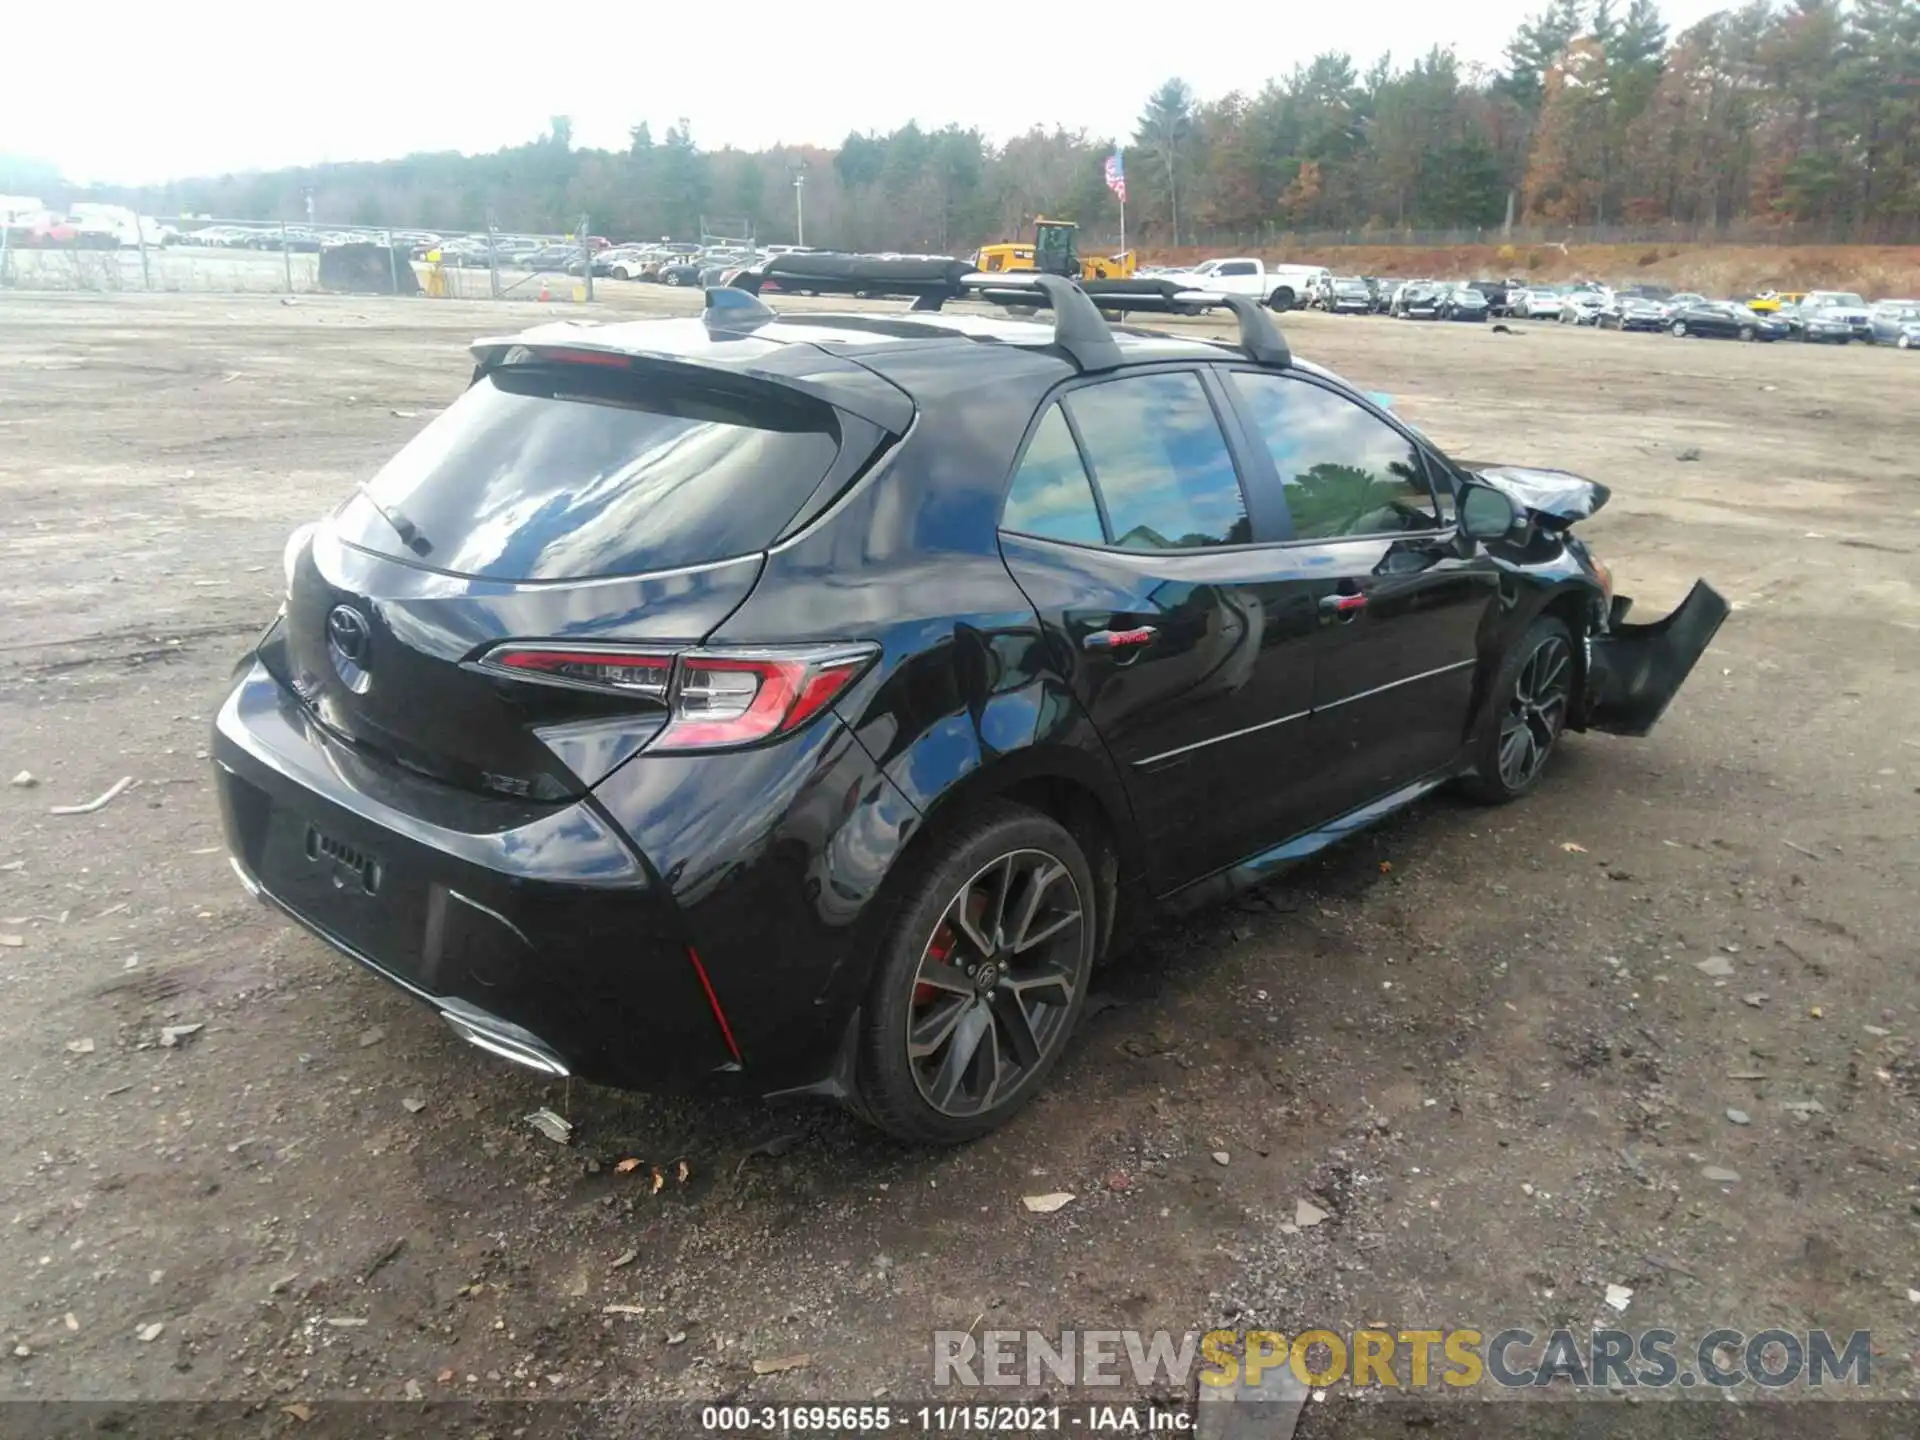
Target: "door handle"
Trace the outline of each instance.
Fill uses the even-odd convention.
[[[1333,594],[1322,596],[1318,602],[1318,608],[1321,613],[1349,622],[1368,606],[1368,596],[1363,593],[1349,594]]]
[[[1128,650],[1141,648],[1151,643],[1157,632],[1154,626],[1140,626],[1122,630],[1100,630],[1089,633],[1082,639],[1083,648],[1093,651]]]

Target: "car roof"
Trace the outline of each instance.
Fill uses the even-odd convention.
[[[899,368],[892,362],[914,356],[915,393],[925,393],[927,377],[939,369],[925,363],[943,351],[972,360],[976,349],[1006,347],[1059,370],[1059,379],[1077,372],[1070,358],[1057,345],[1053,324],[988,315],[929,312],[810,312],[783,316],[758,324],[712,322],[704,318],[660,318],[599,324],[565,321],[543,324],[517,334],[482,338],[470,346],[477,359],[486,364],[517,346],[565,348],[638,357],[655,357],[717,367],[792,382],[842,368],[822,364],[822,355],[844,361],[845,367],[885,375]],[[1124,365],[1237,358],[1239,352],[1224,342],[1188,338],[1117,325],[1111,331]],[[954,369],[973,371],[973,364],[959,364]]]

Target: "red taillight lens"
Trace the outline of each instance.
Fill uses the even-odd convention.
[[[743,745],[797,729],[833,702],[870,663],[876,646],[801,647],[734,651],[687,651],[671,654],[614,647],[550,647],[534,644],[512,644],[496,648],[477,661],[477,669],[502,677],[649,700],[668,706],[670,719],[648,748],[656,752]]]
[[[840,650],[741,654],[690,652],[682,655],[672,703],[673,718],[650,748],[660,751],[745,744],[794,729],[827,706],[866,667],[872,652]]]
[[[531,647],[505,647],[489,653],[480,663],[483,669],[524,679],[588,689],[610,691],[663,702],[668,694],[674,658],[669,655],[640,653],[611,649],[550,649]]]

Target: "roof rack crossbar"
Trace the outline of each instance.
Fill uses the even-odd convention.
[[[1032,279],[1054,313],[1054,343],[1068,354],[1081,372],[1116,368],[1123,362],[1120,350],[1096,304],[1081,286],[1067,277],[1038,272]]]
[[[1268,312],[1257,300],[1243,295],[1223,295],[1218,300],[1236,316],[1239,329],[1239,348],[1256,363],[1284,368],[1291,365],[1291,348]]]

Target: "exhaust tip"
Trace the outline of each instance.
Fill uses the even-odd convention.
[[[458,1036],[478,1048],[532,1070],[559,1078],[570,1077],[570,1069],[555,1051],[528,1031],[465,1003],[442,1000],[441,1017]]]
[[[236,856],[228,854],[229,863],[239,882],[248,895],[255,900],[265,903],[263,888]]]

